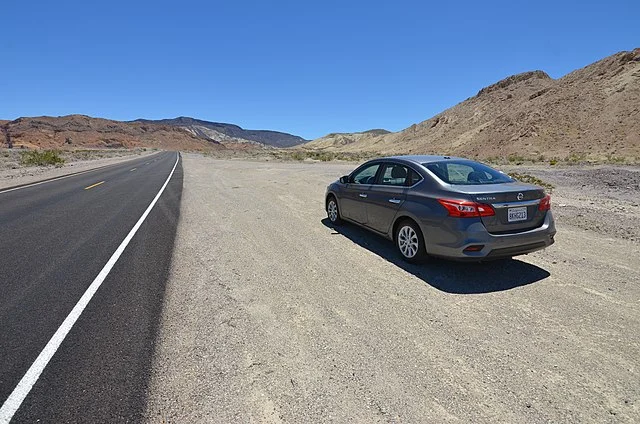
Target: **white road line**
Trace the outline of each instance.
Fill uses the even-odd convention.
[[[171,172],[158,193],[137,222],[116,250],[55,333],[4,403],[0,409],[0,424],[8,424],[59,347],[107,276],[158,200],[168,184],[179,162],[179,154],[177,155],[176,161]]]

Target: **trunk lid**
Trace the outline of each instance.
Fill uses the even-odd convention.
[[[491,205],[495,211],[495,216],[485,216],[481,218],[484,225],[491,234],[504,234],[522,232],[539,227],[543,224],[546,212],[538,209],[540,201],[545,195],[543,188],[533,185],[517,182],[511,183],[472,185],[457,185],[452,189],[466,195],[476,202]]]

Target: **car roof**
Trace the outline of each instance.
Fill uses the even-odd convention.
[[[397,155],[383,158],[379,158],[382,160],[386,159],[395,160],[404,160],[415,163],[420,164],[428,163],[437,162],[445,160],[469,160],[464,158],[450,156],[432,155]]]

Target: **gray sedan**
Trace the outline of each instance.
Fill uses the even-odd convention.
[[[328,186],[325,201],[328,218],[335,226],[347,220],[393,240],[403,258],[411,262],[430,256],[477,261],[511,257],[543,249],[554,243],[555,226],[550,207],[550,196],[540,187],[519,182],[505,174],[486,165],[466,159],[444,156],[396,156],[372,160],[363,164],[351,173]]]

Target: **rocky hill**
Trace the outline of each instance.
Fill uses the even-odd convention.
[[[192,150],[225,149],[220,143],[201,138],[183,129],[168,125],[121,122],[81,115],[70,115],[61,117],[39,117],[19,118],[13,121],[5,122],[2,126],[4,147],[11,143],[14,147],[37,148],[122,148],[145,147],[178,150]]]
[[[452,154],[486,159],[498,157],[611,159],[626,158],[640,159],[640,49],[628,52],[620,52],[556,80],[552,79],[544,71],[535,71],[511,76],[481,90],[473,97],[427,120],[396,133],[382,134],[331,134],[304,145],[304,149],[353,152],[374,152],[382,154],[421,153]]]
[[[174,119],[152,120],[148,120],[140,119],[132,122],[151,124],[157,124],[168,125],[184,129],[199,137],[219,142],[225,145],[241,143],[267,146],[283,148],[296,146],[308,142],[301,137],[286,133],[276,131],[264,130],[247,130],[233,124],[212,122],[186,117],[179,117]]]
[[[29,148],[117,148],[152,147],[165,149],[182,150],[230,149],[234,150],[271,147],[289,147],[298,145],[307,141],[300,137],[276,131],[258,130],[246,130],[232,124],[216,123],[184,117],[161,120],[140,120],[125,122],[90,117],[83,115],[70,115],[59,117],[25,117],[10,121],[0,121],[0,145]]]
[[[358,145],[366,145],[386,135],[391,134],[391,132],[383,129],[375,129],[362,132],[350,133],[331,133],[304,146],[313,149],[331,149],[336,147],[339,148],[355,143]]]

